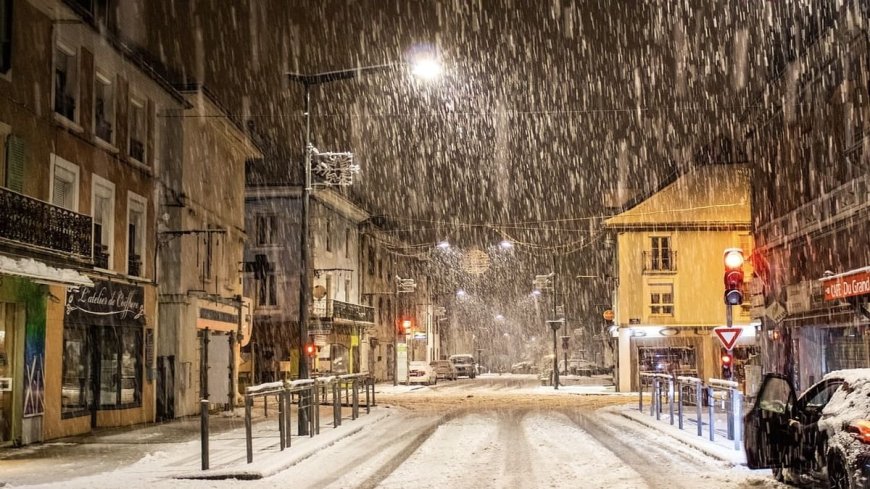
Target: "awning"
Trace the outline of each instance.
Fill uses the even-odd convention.
[[[73,269],[59,268],[53,267],[39,261],[29,258],[14,258],[0,255],[0,274],[24,277],[39,283],[93,287],[93,283],[90,278]]]

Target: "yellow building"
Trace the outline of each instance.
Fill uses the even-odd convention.
[[[664,372],[703,378],[721,377],[721,346],[712,329],[725,325],[723,252],[727,248],[742,248],[747,259],[751,252],[749,185],[749,171],[743,164],[697,166],[637,205],[605,222],[606,227],[617,233],[617,283],[614,306],[618,340],[617,376],[619,391],[637,390],[640,372]],[[743,363],[755,355],[755,327],[750,325],[748,286],[744,286],[745,303],[734,308],[734,326],[743,329],[734,352],[737,376],[741,376]],[[751,276],[751,267],[747,261],[744,270],[747,283]]]

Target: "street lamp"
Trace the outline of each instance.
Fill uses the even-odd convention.
[[[391,63],[312,74],[287,73],[288,80],[302,85],[304,90],[303,97],[303,113],[305,120],[304,163],[304,183],[302,193],[302,206],[300,244],[301,251],[300,270],[299,314],[297,346],[299,353],[299,379],[309,379],[308,362],[303,353],[308,333],[308,323],[310,319],[309,303],[311,299],[310,285],[312,280],[311,253],[309,239],[310,217],[310,195],[312,188],[312,166],[311,162],[312,150],[310,123],[310,91],[312,86],[318,86],[333,82],[351,79],[401,66],[408,63]],[[308,434],[308,421],[306,412],[300,410],[299,421],[299,434]],[[433,73],[431,62],[427,61],[430,65],[428,70],[421,68],[421,73]],[[427,60],[418,60],[418,64]]]

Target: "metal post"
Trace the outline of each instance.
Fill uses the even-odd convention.
[[[310,194],[312,185],[311,164],[311,153],[309,149],[311,144],[310,123],[310,83],[303,80],[304,95],[305,140],[304,153],[304,184],[302,192],[302,211],[300,236],[301,258],[300,267],[301,271],[299,291],[299,317],[297,345],[299,356],[299,379],[309,379],[308,363],[305,353],[305,346],[308,336],[308,325],[310,318],[309,306],[311,290],[311,258],[309,238],[310,218]],[[308,433],[308,421],[305,409],[298,409],[298,434],[303,435]],[[300,407],[305,403],[300,398]],[[304,390],[299,394],[304,398]]]
[[[209,400],[208,383],[208,347],[210,340],[209,333],[210,335],[209,329],[207,328],[201,330],[202,337],[201,338],[201,349],[200,382],[200,387],[201,399]]]
[[[393,346],[394,344],[393,353],[393,385],[398,386],[398,353],[397,353],[399,341],[398,334],[398,312],[399,290],[399,284],[398,275],[394,276],[395,286],[395,294],[393,304]],[[395,256],[391,257],[393,274],[397,272],[395,262]]]
[[[285,448],[286,442],[286,414],[285,397],[283,392],[278,395],[278,419],[280,443],[280,449],[282,452]]]
[[[670,424],[673,425],[674,423],[674,382],[673,378],[668,378],[668,396],[669,410]]]
[[[702,436],[702,427],[703,423],[702,414],[702,387],[699,381],[695,383],[696,402],[697,436]]]
[[[230,355],[228,372],[229,380],[228,403],[230,411],[234,413],[235,405],[235,396],[237,387],[236,384],[236,377],[237,375],[235,369],[236,360],[235,349],[235,345],[237,340],[236,333],[230,331],[229,336]],[[241,313],[241,306],[240,308],[240,315]]]
[[[739,391],[735,390],[732,400],[734,404],[732,410],[734,418],[734,449],[739,450],[741,445],[742,437],[742,395]]]
[[[320,433],[320,390],[319,386],[315,383],[313,387],[314,392],[314,411],[315,429],[315,433],[319,435]]]
[[[357,377],[352,380],[352,419],[357,419],[359,416],[359,399],[358,388],[359,386]]]
[[[725,406],[726,411],[727,437],[728,440],[734,440],[734,430],[733,407],[733,388],[729,388],[727,394],[727,398]]]
[[[660,420],[662,408],[661,403],[661,390],[662,386],[660,381],[657,376],[655,379],[655,392],[656,402],[655,400],[656,407],[655,412],[656,420]]]
[[[678,404],[678,427],[681,431],[684,427],[683,418],[683,396],[684,386],[681,381],[678,381],[677,386],[678,392],[677,390]]]
[[[247,463],[252,463],[253,459],[252,434],[252,409],[253,399],[247,395],[244,398],[245,407],[245,420],[246,442]]]
[[[643,413],[643,378],[645,377],[640,376],[639,379],[638,387],[639,397],[638,404],[639,408],[639,412]]]
[[[557,328],[551,328],[553,331],[553,350],[554,354],[553,363],[553,376],[554,390],[559,390],[559,381],[558,360],[557,337]],[[554,299],[554,310],[555,308],[555,297]]]
[[[651,385],[650,416],[655,416],[655,407],[656,403],[655,398],[656,387],[657,379],[654,377],[652,377],[650,387]]]
[[[377,406],[376,402],[375,381],[374,377],[370,377],[371,391],[371,402],[373,406]]]
[[[283,396],[285,434],[286,444],[285,442],[286,447],[290,447],[292,439],[292,419],[291,415],[292,401],[292,391],[286,391],[284,397]]]
[[[339,380],[335,380],[333,384],[333,418],[334,428],[340,427],[341,423],[341,406],[340,389]]]
[[[714,412],[715,408],[714,391],[712,387],[707,387],[708,397],[708,407],[709,427],[709,437],[710,441],[714,441],[715,431],[715,427]]]
[[[365,391],[366,413],[369,414],[370,412],[370,395],[369,391],[370,385],[370,378],[366,377],[364,381]]]
[[[318,409],[318,406],[314,403],[315,395],[313,391],[316,387],[316,385],[312,384],[302,391],[301,392],[305,393],[308,403],[308,408],[307,408],[310,412],[308,413],[309,429],[309,437],[314,437],[317,432],[316,425],[316,418],[315,409]]]
[[[202,470],[209,470],[209,402],[206,398],[200,401],[201,429],[201,466]]]

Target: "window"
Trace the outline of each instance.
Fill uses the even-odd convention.
[[[368,273],[370,276],[374,276],[376,271],[375,266],[375,259],[374,248],[371,246],[367,246]]]
[[[270,245],[276,243],[276,216],[272,215],[258,215],[256,218],[257,245]]]
[[[107,143],[113,143],[114,123],[114,94],[113,85],[110,77],[105,76],[98,72],[95,77],[94,98],[94,128],[96,136]]]
[[[114,235],[114,217],[115,189],[114,184],[96,175],[93,175],[92,204],[93,228],[93,254],[95,266],[105,269],[111,268],[111,257],[113,253]]]
[[[89,359],[91,347],[86,327],[82,326],[65,326],[63,334],[64,345],[63,349],[62,372],[63,379],[62,384],[62,412],[66,414],[86,410],[90,404],[91,392],[90,388],[91,368]]]
[[[78,63],[76,51],[61,45],[57,45],[55,49],[54,62],[55,73],[54,76],[54,111],[68,120],[74,122],[76,121],[77,98],[78,84]]]
[[[99,336],[98,340],[99,345],[100,369],[99,378],[100,394],[99,403],[100,407],[118,407],[141,404],[141,385],[140,380],[142,365],[142,329],[125,327],[104,327],[97,329]]]
[[[128,265],[127,274],[133,276],[144,276],[144,271],[142,265],[145,254],[145,243],[144,239],[146,220],[146,205],[147,201],[145,198],[130,192],[128,196],[128,231],[127,238],[128,248],[127,261]]]
[[[3,181],[5,186],[9,189],[23,194],[24,181],[25,149],[24,140],[14,135],[4,135],[0,128],[0,168],[4,168],[5,172]]]
[[[350,298],[351,286],[351,279],[347,278],[349,279],[345,279],[345,285],[344,283],[345,289],[345,302],[349,303],[351,302]]]
[[[263,306],[277,306],[277,292],[274,272],[268,271],[258,279],[258,305]]]
[[[352,234],[350,229],[346,227],[345,234],[345,239],[344,243],[345,247],[345,256],[346,258],[350,258],[351,239]]]
[[[650,314],[655,315],[662,315],[673,316],[674,312],[673,287],[673,284],[650,284]]]
[[[673,255],[671,248],[670,237],[664,236],[654,236],[650,238],[651,242],[648,265],[650,270],[655,271],[670,271],[674,270]]]
[[[325,247],[327,252],[332,252],[331,231],[332,231],[331,220],[326,220]]]
[[[0,0],[0,74],[5,74],[9,72],[11,68],[12,29],[12,5],[11,0]]]
[[[135,99],[131,99],[129,107],[129,134],[128,153],[131,158],[141,163],[146,163],[146,148],[145,144],[147,131],[147,124],[145,104]]]
[[[53,155],[54,162],[52,166],[52,174],[51,203],[55,205],[69,210],[78,211],[78,193],[79,171],[79,167],[57,156]]]

